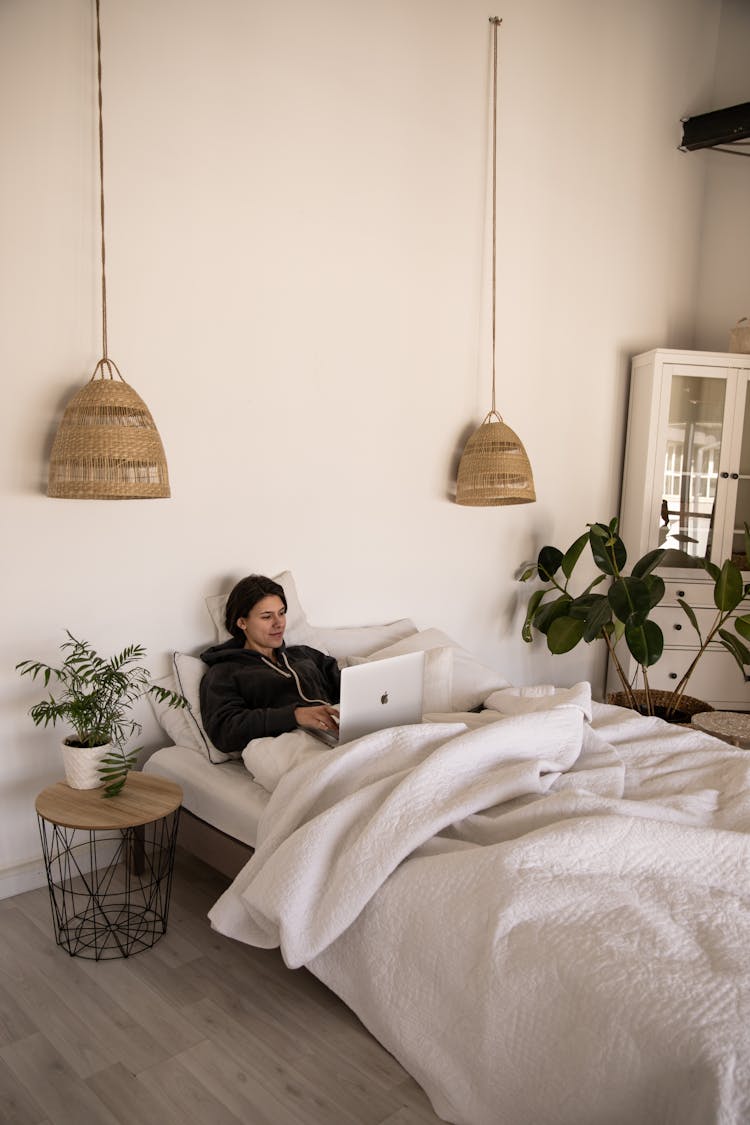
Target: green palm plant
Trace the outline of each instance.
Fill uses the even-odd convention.
[[[139,663],[147,653],[142,645],[129,645],[119,653],[107,659],[100,656],[88,642],[78,640],[66,629],[68,640],[60,645],[64,658],[58,667],[38,661],[24,660],[15,665],[20,674],[43,678],[46,689],[51,681],[60,685],[60,692],[36,703],[29,712],[35,725],[47,727],[63,720],[73,728],[74,736],[66,739],[68,746],[95,747],[111,744],[114,749],[101,760],[100,776],[105,786],[104,795],[109,798],[120,792],[141,748],[125,751],[126,743],[141,732],[142,726],[129,713],[138,700],[149,694],[172,707],[179,708],[187,705],[185,698],[152,682],[148,669]]]
[[[558,655],[572,650],[580,642],[588,643],[603,639],[630,707],[641,710],[635,694],[638,678],[642,681],[646,713],[655,713],[647,671],[660,660],[664,646],[663,630],[649,616],[665,595],[665,582],[655,573],[666,552],[660,548],[649,552],[636,562],[626,576],[627,551],[618,531],[619,523],[615,517],[607,523],[594,523],[564,551],[550,545],[542,548],[535,563],[524,564],[519,577],[522,582],[538,578],[546,585],[532,592],[522,628],[522,639],[531,643],[534,629],[545,635],[549,651]],[[745,585],[740,568],[729,558],[719,566],[703,558],[698,563],[712,578],[716,615],[704,634],[692,607],[681,597],[677,601],[698,637],[698,649],[670,695],[664,710],[665,717],[672,718],[678,709],[694,670],[710,644],[719,644],[731,654],[744,676],[750,665],[750,650],[743,641],[750,640],[750,614],[736,615],[736,611],[750,596],[750,584]],[[587,545],[598,573],[578,595],[571,590],[571,579]],[[617,653],[621,640],[637,664],[634,678],[629,678]],[[750,570],[750,530],[745,523],[745,558]],[[695,567],[695,560],[684,554],[684,566]],[[604,593],[597,589],[608,579],[610,584]]]

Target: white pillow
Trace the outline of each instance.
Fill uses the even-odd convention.
[[[425,711],[470,711],[482,704],[492,692],[511,685],[498,672],[482,663],[437,628],[420,631],[372,654],[370,658],[375,659],[416,651],[428,651],[447,647],[453,650],[450,706],[423,707]]]
[[[288,645],[306,645],[317,648],[321,651],[328,651],[317,642],[316,631],[308,622],[304,611],[300,604],[293,575],[288,570],[272,578],[283,587],[287,602],[285,640]],[[215,627],[218,643],[228,640],[231,636],[225,625],[226,603],[230,592],[223,594],[206,597],[205,602]]]
[[[188,716],[192,737],[192,745],[212,763],[218,764],[241,756],[241,752],[226,754],[219,750],[211,741],[203,726],[200,708],[200,684],[207,667],[201,659],[175,651],[173,659],[178,690],[184,695],[188,702],[188,707],[181,712]]]
[[[352,627],[317,627],[314,634],[325,647],[322,649],[342,663],[353,657],[365,657],[382,648],[417,632],[416,625],[409,619],[401,619],[387,624]]]
[[[156,698],[153,694],[149,694],[148,698],[157,721],[175,745],[193,750],[201,753],[203,749],[195,730],[195,725],[190,716],[187,708],[174,708]],[[181,692],[174,671],[161,679],[154,681],[157,686],[176,693]]]
[[[423,696],[422,713],[452,711],[452,697],[453,663],[455,649],[451,646],[443,646],[425,650]],[[347,665],[352,666],[384,659],[392,655],[400,655],[388,648],[368,657],[349,657]]]

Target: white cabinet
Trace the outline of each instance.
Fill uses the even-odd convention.
[[[683,595],[701,620],[713,618],[712,582],[697,561],[706,556],[719,565],[730,555],[745,570],[744,523],[750,519],[750,355],[659,349],[635,357],[632,364],[628,424],[620,521],[620,533],[628,549],[630,565],[652,548],[661,547],[668,549],[659,572],[667,586],[667,596],[651,616],[664,630],[665,651],[661,660],[648,671],[652,688],[673,689],[697,648],[697,636],[676,602]],[[750,710],[750,688],[732,657],[719,646],[712,646],[700,662],[686,690],[718,707]],[[696,560],[696,570],[670,555],[670,549],[680,549]],[[609,690],[618,687],[610,675]]]

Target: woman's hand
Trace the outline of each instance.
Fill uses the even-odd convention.
[[[296,708],[294,712],[295,719],[300,727],[330,731],[336,733],[338,729],[338,712],[330,705],[315,705]]]

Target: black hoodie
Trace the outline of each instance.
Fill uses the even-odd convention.
[[[201,717],[207,733],[218,749],[225,753],[240,753],[252,739],[264,736],[274,736],[297,728],[294,712],[298,706],[339,702],[340,672],[335,659],[307,646],[283,646],[278,651],[278,665],[256,651],[244,648],[244,642],[233,639],[202,652],[201,659],[209,666],[200,684]]]

